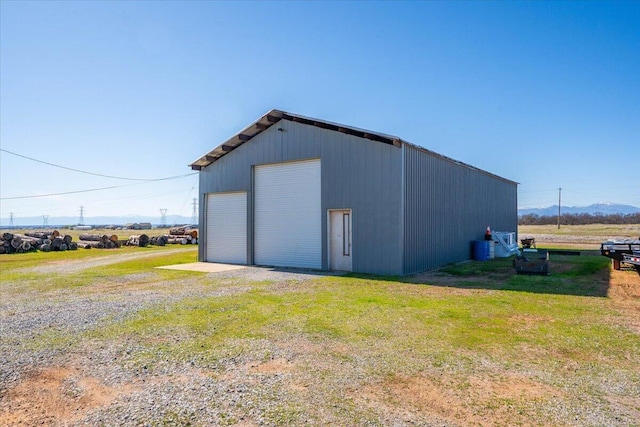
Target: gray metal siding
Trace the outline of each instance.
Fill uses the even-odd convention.
[[[351,208],[353,212],[352,225],[353,271],[379,274],[402,275],[402,241],[400,233],[402,175],[401,170],[402,150],[395,146],[296,122],[282,120],[254,138],[200,171],[200,206],[204,206],[204,194],[214,192],[245,191],[249,192],[248,219],[248,235],[249,261],[253,262],[251,251],[253,239],[252,167],[256,165],[316,158],[321,158],[322,176],[322,201],[321,205],[322,237],[322,268],[328,268],[327,245],[327,209]],[[204,259],[203,249],[207,242],[202,242],[198,259]],[[200,224],[205,224],[202,209],[200,216]]]
[[[253,263],[253,199],[252,190],[253,166],[256,165],[320,157],[321,147],[309,139],[301,139],[299,133],[295,135],[297,129],[288,129],[284,132],[278,131],[278,127],[285,129],[283,120],[260,134],[247,143],[240,146],[230,153],[200,171],[199,190],[201,206],[204,206],[204,195],[208,193],[238,191],[246,191],[248,195],[247,216],[247,243],[249,263]],[[205,260],[204,254],[205,240],[199,249],[199,260]],[[206,224],[201,211],[200,224]]]
[[[328,130],[318,129],[324,134],[322,156],[322,173],[323,211],[325,215],[323,219],[323,236],[327,236],[326,213],[328,209],[352,209],[352,271],[388,275],[402,275],[402,258],[400,233],[401,203],[401,149],[394,146]],[[326,246],[323,250],[323,265],[328,266]]]
[[[411,274],[469,258],[471,241],[482,238],[487,225],[498,231],[517,231],[517,184],[406,145],[402,148],[310,125],[282,120],[200,171],[200,206],[205,206],[204,194],[212,192],[248,191],[247,245],[249,262],[253,264],[253,167],[257,165],[317,158],[321,159],[322,200],[321,204],[322,240],[322,268],[328,269],[327,242],[327,209],[352,209],[352,271],[388,275]],[[203,260],[206,241],[200,245],[199,259]],[[205,224],[205,211],[201,208],[199,224]]]
[[[450,263],[469,259],[471,240],[482,239],[487,225],[498,231],[517,231],[517,184],[427,153],[410,146],[405,146],[404,155],[405,164],[404,219],[404,274],[410,274],[430,269]]]

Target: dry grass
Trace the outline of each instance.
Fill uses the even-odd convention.
[[[626,225],[592,224],[579,226],[561,225],[560,230],[554,225],[520,225],[518,228],[518,234],[519,238],[535,238],[538,247],[566,249],[596,250],[600,248],[600,244],[606,240],[627,239],[640,239],[640,225],[636,224]]]
[[[590,224],[586,225],[561,225],[559,230],[556,225],[519,225],[518,230],[518,235],[541,234],[545,234],[557,236],[581,236],[585,238],[592,238],[605,239],[617,236],[631,238],[639,238],[640,234],[640,224],[624,224],[620,225],[610,224]]]

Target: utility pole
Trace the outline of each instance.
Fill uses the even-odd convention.
[[[557,229],[560,229],[560,225],[561,209],[561,188],[557,189],[559,190],[558,209],[557,225]]]
[[[48,221],[49,215],[42,215],[43,219],[43,228],[47,228],[48,226]]]
[[[196,225],[198,221],[197,218],[197,199],[195,198],[193,198],[192,206],[192,210],[191,225]]]
[[[166,217],[167,209],[163,208],[161,208],[160,211],[161,215],[160,222],[161,228],[166,228],[167,224],[166,221]]]
[[[14,228],[14,213],[12,212],[10,212],[10,216],[9,225],[10,228]]]
[[[80,206],[80,211],[79,224],[77,225],[84,225],[84,206]]]

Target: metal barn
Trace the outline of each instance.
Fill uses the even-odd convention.
[[[191,164],[191,168],[199,171],[201,237],[199,251],[199,261],[350,271],[386,275],[407,275],[470,258],[470,241],[482,238],[488,224],[495,230],[515,231],[517,227],[517,183],[435,153],[392,136],[272,109],[253,123]]]

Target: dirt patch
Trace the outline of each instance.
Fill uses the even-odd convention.
[[[469,378],[469,383],[475,392],[481,395],[486,395],[490,398],[505,399],[522,399],[523,401],[550,397],[558,397],[562,394],[552,387],[530,379],[521,376],[510,374],[506,374],[496,379],[473,376]]]
[[[529,421],[526,407],[531,401],[551,399],[562,395],[559,391],[549,386],[528,378],[506,374],[501,376],[491,377],[472,376],[461,380],[450,376],[430,378],[426,376],[406,377],[396,377],[381,384],[368,386],[363,390],[357,392],[355,400],[372,407],[381,407],[404,418],[424,419],[425,417],[463,425],[491,426],[502,425],[540,425],[538,421]]]
[[[95,408],[107,405],[126,390],[121,388],[116,390],[103,384],[95,378],[80,375],[75,369],[64,367],[52,367],[31,373],[13,389],[8,390],[2,400],[6,402],[0,409],[0,425],[48,425],[66,422],[71,422],[81,417],[88,411]]]
[[[640,334],[640,274],[633,270],[623,271],[610,269],[609,286],[607,295],[611,300],[613,304],[625,317],[627,325],[633,330]]]
[[[251,363],[246,366],[247,370],[250,372],[262,374],[275,374],[287,372],[293,369],[294,365],[290,362],[285,359],[275,359],[262,363]]]
[[[537,327],[542,324],[549,324],[555,322],[554,318],[550,316],[539,316],[528,314],[529,315],[520,314],[516,314],[510,317],[514,325],[522,324],[525,329]]]

